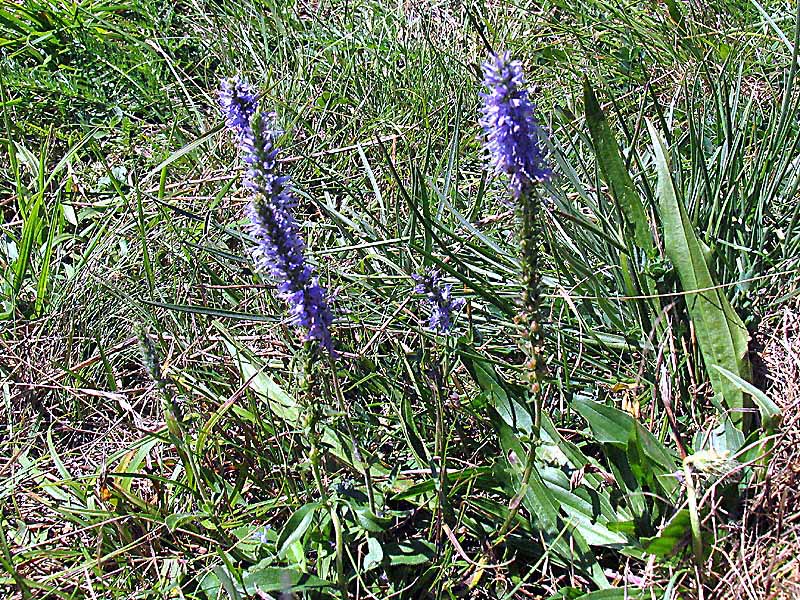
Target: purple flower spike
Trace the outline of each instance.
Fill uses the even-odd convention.
[[[552,172],[546,163],[540,141],[545,134],[534,118],[534,108],[528,98],[521,63],[510,59],[510,53],[505,53],[491,56],[483,66],[484,84],[489,90],[481,95],[485,103],[482,109],[481,124],[486,135],[486,146],[496,173],[507,173],[510,177],[510,189],[515,199],[530,191],[532,185],[551,179]]]
[[[424,275],[413,274],[412,277],[417,284],[414,291],[425,295],[431,307],[431,314],[429,318],[429,328],[440,333],[447,333],[452,328],[452,313],[461,309],[465,302],[463,298],[453,299],[451,292],[452,284],[441,285],[439,272],[431,269]]]
[[[219,95],[219,102],[225,116],[227,126],[241,138],[247,135],[250,131],[250,121],[256,110],[256,96],[247,81],[236,78],[229,78],[221,80]]]
[[[278,293],[289,305],[290,323],[308,329],[306,340],[315,340],[330,353],[335,354],[329,329],[333,319],[326,300],[326,290],[320,286],[311,266],[306,261],[304,243],[292,211],[296,205],[289,177],[278,174],[277,155],[270,117],[256,110],[253,96],[246,84],[233,79],[223,81],[219,102],[227,114],[227,125],[238,135],[239,143],[247,168],[244,178],[245,185],[253,196],[248,210],[251,223],[251,231],[258,244],[254,252],[258,267],[269,274],[276,283]]]
[[[257,114],[252,121],[252,135],[243,139],[243,148],[249,168],[246,177],[246,185],[255,194],[250,206],[251,230],[259,244],[256,253],[260,267],[269,272],[278,285],[278,293],[290,304],[291,323],[308,329],[307,339],[317,340],[327,351],[332,351],[332,342],[329,329],[333,319],[326,301],[326,292],[319,284],[304,256],[305,247],[299,232],[299,227],[291,211],[296,202],[292,195],[288,177],[276,175],[277,153],[268,124],[263,114]]]

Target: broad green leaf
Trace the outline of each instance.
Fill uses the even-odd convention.
[[[416,497],[434,492],[438,483],[436,479],[430,478],[412,485],[394,495],[391,499],[395,502],[403,500],[408,500]],[[477,468],[469,468],[458,471],[449,471],[446,475],[448,483],[458,482],[472,479],[476,479],[482,476],[486,476],[491,480],[492,467],[479,467]]]
[[[200,588],[206,596],[207,600],[216,600],[221,597],[220,592],[220,587],[221,587],[219,579],[213,571],[208,571],[200,580]]]
[[[555,557],[581,571],[592,579],[598,587],[607,587],[608,583],[603,571],[582,532],[578,522],[571,522],[561,518],[559,512],[559,503],[551,488],[543,478],[539,466],[534,464],[527,486],[522,491],[522,479],[527,454],[514,432],[494,410],[489,410],[490,418],[499,432],[501,444],[505,456],[516,455],[516,460],[507,460],[511,474],[514,493],[524,492],[521,502],[526,509],[534,527],[538,528],[545,541],[553,550]],[[596,535],[597,540],[602,536]]]
[[[592,546],[621,547],[629,541],[621,534],[611,531],[607,526],[608,518],[601,513],[600,502],[593,493],[591,498],[584,498],[571,491],[569,478],[559,469],[551,467],[540,468],[542,477],[549,491],[569,520],[583,536],[588,544]]]
[[[645,428],[626,412],[582,397],[576,397],[571,406],[589,423],[593,439],[612,446],[605,451],[615,478],[622,489],[627,490],[632,509],[641,514],[645,508],[638,494],[642,493],[643,487],[656,488],[669,495],[673,494],[677,485],[673,478],[660,477],[677,469],[676,457]]]
[[[213,572],[227,594],[230,600],[243,600],[239,587],[230,574],[228,568],[224,565],[220,565],[214,568]]]
[[[536,526],[552,544],[556,555],[567,564],[572,564],[583,571],[601,588],[608,585],[605,577],[582,533],[574,524],[564,523],[559,514],[559,504],[543,478],[538,467],[534,466],[521,501]],[[494,369],[489,363],[464,356],[463,360],[481,389],[493,395],[497,409],[489,409],[489,415],[500,436],[501,445],[507,458],[513,454],[518,459],[507,461],[512,477],[510,484],[515,493],[519,493],[527,454],[515,432],[529,432],[531,424],[530,415],[526,409],[513,398]],[[562,530],[566,528],[569,533],[564,536]],[[506,410],[505,414],[500,413],[501,408]]]
[[[293,513],[283,528],[277,542],[278,556],[283,557],[294,542],[300,540],[311,525],[316,510],[321,506],[315,502],[306,504]]]
[[[423,442],[419,431],[415,423],[410,394],[402,394],[400,398],[400,423],[409,447],[417,460],[417,463],[421,466],[428,464],[429,460],[428,452]]]
[[[494,368],[489,362],[473,359],[465,362],[473,377],[490,403],[508,426],[517,430],[527,432],[531,431],[532,423],[531,416],[527,409],[507,393]]]
[[[383,548],[384,555],[389,558],[389,562],[392,566],[401,565],[420,565],[429,562],[436,554],[436,549],[434,545],[429,542],[422,540],[413,540],[408,542],[385,544]]]
[[[169,531],[173,532],[184,523],[192,521],[196,521],[207,518],[209,515],[206,513],[202,513],[182,512],[180,513],[174,513],[166,516],[164,521]]]
[[[539,469],[534,466],[522,502],[530,512],[531,518],[542,530],[551,535],[556,535],[559,530],[559,519],[558,504],[550,493],[542,479]],[[514,492],[519,493],[527,453],[512,429],[502,420],[497,418],[497,413],[491,410],[495,427],[499,430],[501,445],[506,456],[516,456],[515,460],[508,461],[513,477]]]
[[[604,447],[604,452],[608,460],[608,465],[619,488],[623,493],[622,501],[626,503],[631,513],[639,519],[645,518],[649,521],[648,507],[644,497],[644,482],[641,476],[641,468],[636,469],[634,463],[639,462],[637,452],[629,446],[624,449],[609,444]]]
[[[735,454],[744,446],[746,438],[743,432],[736,427],[728,416],[724,415],[720,419],[720,423],[710,431],[700,430],[695,433],[693,441],[693,447],[694,451],[703,450],[714,450],[721,453],[726,451],[731,455]]]
[[[648,430],[640,423],[636,420],[635,425],[636,441],[640,446],[648,458],[655,462],[663,468],[671,471],[675,468],[677,457]]]
[[[243,380],[250,382],[250,388],[258,394],[268,402],[269,409],[274,415],[292,425],[299,424],[300,410],[298,404],[292,397],[265,372],[248,350],[239,347],[232,339],[228,331],[218,322],[214,322],[215,327],[222,333],[227,350],[237,363],[241,371]]]
[[[589,81],[584,78],[584,94],[586,118],[594,146],[598,167],[609,188],[622,222],[622,230],[619,234],[628,251],[619,253],[619,262],[625,293],[631,296],[652,295],[656,293],[657,286],[650,269],[639,266],[637,260],[652,262],[656,260],[657,254],[645,206],[622,157],[617,141],[601,108]],[[641,323],[640,331],[644,340],[654,326],[660,334],[664,327],[663,320],[657,317],[661,312],[660,303],[656,297],[635,300]],[[638,247],[645,256],[641,259],[636,256],[634,246]],[[614,308],[606,313],[611,317],[616,312]]]
[[[609,443],[625,447],[632,436],[634,424],[633,418],[625,412],[581,396],[576,396],[572,404],[575,409],[587,422],[591,428],[593,440],[603,443]]]
[[[332,586],[332,583],[310,574],[291,568],[269,566],[271,567],[251,568],[243,577],[246,592],[252,596],[260,592],[266,593],[273,592],[282,592],[287,594],[294,592],[317,590]]]
[[[300,424],[301,405],[265,372],[260,360],[247,349],[236,342],[225,327],[219,322],[215,320],[214,325],[223,335],[226,348],[239,365],[244,381],[249,381],[252,389],[267,401],[267,408],[274,416],[295,427]],[[323,425],[321,444],[329,452],[345,462],[363,472],[362,464],[356,465],[353,456],[352,440],[331,427]],[[387,475],[390,470],[377,461],[373,463],[368,455],[364,457],[370,465],[370,471],[377,476]],[[234,405],[232,409],[240,415],[249,413]],[[362,455],[367,453],[361,449]]]
[[[774,434],[782,419],[782,414],[780,409],[765,393],[735,374],[721,367],[715,365],[716,370],[745,393],[750,395],[758,407],[761,419],[761,425],[764,435],[761,440],[751,451],[755,458],[766,467],[768,463],[774,443]],[[732,453],[737,453],[744,443],[743,438],[736,448],[726,448]],[[767,469],[762,469],[758,471],[758,478],[766,477]],[[752,460],[746,456],[751,453],[747,452],[739,460]]]
[[[373,568],[379,565],[383,559],[384,555],[382,547],[379,541],[374,537],[368,537],[368,551],[364,558],[364,571],[368,571]]]
[[[368,507],[362,506],[351,506],[352,511],[358,523],[363,529],[372,533],[381,533],[391,526],[393,519],[390,517],[380,517],[371,512]]]
[[[651,538],[646,538],[642,540],[645,546],[645,551],[660,557],[668,557],[673,555],[690,542],[691,532],[690,515],[688,509],[683,509],[676,514],[670,521],[668,525],[658,535]]]
[[[666,148],[659,133],[648,120],[648,126],[654,147],[658,178],[659,213],[661,217],[666,252],[678,272],[688,308],[696,333],[701,352],[714,390],[731,411],[731,418],[741,429],[747,429],[747,417],[741,410],[750,404],[741,388],[720,373],[714,366],[722,367],[746,381],[751,378],[751,367],[747,356],[749,336],[743,322],[733,309],[723,290],[718,287],[707,257],[708,250],[697,236],[688,215],[675,190],[670,172]]]

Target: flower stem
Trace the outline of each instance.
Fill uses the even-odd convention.
[[[526,458],[525,468],[521,477],[519,489],[509,505],[509,512],[498,534],[498,540],[502,540],[506,535],[517,514],[529,487],[530,479],[535,468],[536,450],[540,444],[543,404],[544,356],[544,339],[541,318],[540,296],[541,278],[539,270],[539,248],[542,238],[540,218],[540,200],[532,188],[527,188],[520,195],[518,209],[519,233],[521,248],[522,281],[523,285],[522,309],[516,320],[522,328],[522,347],[527,359],[524,365],[526,379],[528,384],[528,401],[532,415],[530,442]]]
[[[336,555],[336,561],[337,583],[339,587],[342,599],[345,600],[349,597],[348,595],[347,582],[344,573],[344,563],[343,558],[344,550],[343,529],[335,505],[330,505],[330,514],[335,533]]]
[[[329,356],[329,364],[331,375],[331,380],[340,412],[345,422],[352,445],[356,468],[360,470],[364,478],[368,498],[369,508],[372,514],[377,514],[372,481],[369,464],[363,460],[349,415],[339,381],[336,373],[334,359]]]
[[[347,583],[344,572],[344,537],[342,524],[337,512],[335,503],[331,501],[323,480],[320,466],[322,459],[322,453],[319,446],[319,434],[317,430],[317,424],[319,420],[319,407],[313,396],[312,362],[316,352],[311,343],[307,341],[305,351],[304,370],[302,386],[305,392],[306,400],[306,410],[308,410],[308,437],[310,446],[309,457],[315,482],[319,492],[322,506],[328,510],[334,530],[336,555],[335,561],[337,576],[337,582],[342,598],[347,600],[348,596]]]
[[[698,577],[702,577],[703,555],[703,547],[702,536],[698,506],[692,471],[688,460],[684,458],[683,465],[683,469],[687,493],[687,498],[691,529],[692,543],[692,547],[695,564],[697,569]]]

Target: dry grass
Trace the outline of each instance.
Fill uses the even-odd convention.
[[[763,358],[766,383],[770,395],[783,411],[783,425],[775,441],[774,452],[764,484],[755,493],[738,528],[738,539],[730,556],[730,567],[711,597],[735,600],[792,600],[800,598],[800,302],[782,309],[770,331],[765,332]]]

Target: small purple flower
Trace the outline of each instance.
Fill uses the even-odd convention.
[[[261,544],[265,544],[269,543],[269,539],[268,535],[271,528],[272,527],[268,524],[262,527],[251,532],[251,536]]]
[[[532,185],[551,179],[552,172],[546,163],[540,141],[546,135],[534,118],[534,108],[528,98],[521,63],[510,59],[510,54],[507,52],[490,57],[483,66],[484,84],[489,90],[481,94],[484,104],[480,121],[486,135],[486,148],[496,172],[509,174],[511,191],[515,199],[530,191]]]
[[[412,277],[417,284],[414,291],[425,295],[431,307],[431,314],[429,318],[429,328],[440,333],[448,332],[452,326],[452,314],[462,308],[465,302],[462,298],[453,299],[451,292],[452,284],[441,285],[441,279],[438,271],[431,269],[424,275],[413,274]]]
[[[221,81],[219,93],[219,103],[225,116],[227,126],[241,138],[247,135],[250,130],[250,121],[256,110],[256,96],[247,81],[236,78],[228,78]]]
[[[305,247],[292,211],[296,205],[289,178],[278,174],[277,163],[278,151],[275,147],[270,117],[253,109],[245,126],[242,120],[251,110],[249,103],[235,99],[253,99],[246,85],[234,80],[223,81],[220,104],[229,111],[228,124],[239,136],[239,142],[247,168],[244,178],[245,185],[253,195],[248,211],[251,222],[251,231],[258,244],[254,253],[258,267],[269,273],[277,285],[278,294],[290,304],[290,323],[308,329],[307,340],[315,340],[329,352],[334,353],[329,329],[333,319],[327,303],[325,289],[320,286],[311,266],[305,261]]]

